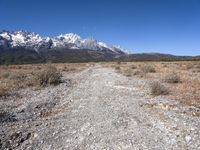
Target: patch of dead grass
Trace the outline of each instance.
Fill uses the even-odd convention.
[[[59,64],[37,64],[17,65],[10,65],[8,66],[4,65],[0,66],[0,97],[2,98],[7,97],[13,93],[15,91],[29,87],[37,87],[38,85],[38,80],[36,80],[39,74],[41,74],[42,71],[50,65],[56,68],[58,73],[59,72],[62,73],[66,72],[70,72],[75,73],[84,70],[87,66],[87,64],[85,63],[74,63],[76,64],[70,63],[63,63]],[[52,82],[53,78],[52,78],[47,82]]]
[[[166,82],[164,83],[159,83],[163,85],[164,85],[170,89],[170,93],[167,95],[172,99],[173,99],[177,100],[182,103],[187,105],[191,105],[196,107],[200,107],[200,62],[195,62],[189,61],[183,62],[185,61],[181,62],[126,62],[126,64],[122,63],[121,61],[120,65],[116,63],[112,63],[104,64],[105,66],[114,68],[112,67],[120,66],[121,69],[118,72],[126,76],[131,77],[144,77],[142,78],[147,81],[158,80]],[[132,65],[136,66],[136,69],[132,69],[131,67]],[[172,83],[179,83],[177,84],[170,84]],[[155,86],[155,90],[156,88],[160,86]],[[158,94],[155,91],[156,95]]]

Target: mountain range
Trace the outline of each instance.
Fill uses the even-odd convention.
[[[33,32],[23,31],[2,31],[0,34],[0,64],[9,63],[26,63],[49,62],[47,61],[56,62],[60,62],[93,61],[108,60],[117,58],[122,56],[128,54],[128,52],[119,46],[112,46],[107,44],[103,42],[98,41],[93,38],[81,38],[79,35],[71,33],[67,34],[62,34],[53,38],[49,37],[43,37]]]
[[[124,61],[145,60],[182,60],[199,59],[200,57],[182,56],[177,56],[166,54],[153,53],[149,53],[133,54],[119,46],[113,46],[97,40],[93,38],[82,38],[78,35],[73,33],[66,34],[62,34],[55,37],[43,37],[33,32],[23,31],[4,31],[0,32],[0,64],[15,64],[34,63],[57,62],[78,62],[101,61],[107,61],[120,60]]]

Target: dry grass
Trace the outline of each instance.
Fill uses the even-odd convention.
[[[9,92],[9,90],[4,87],[0,87],[0,97],[4,97],[4,98],[10,95]]]
[[[118,66],[115,67],[116,70],[120,70],[121,68]]]
[[[103,64],[104,66],[109,67],[116,68],[114,69],[118,71],[116,72],[119,72],[128,77],[135,76],[142,77],[146,77],[148,73],[155,73],[156,71],[155,67],[152,65],[148,65],[144,63],[136,63],[132,64],[134,63],[124,62],[120,62],[115,63],[111,63],[110,65]]]
[[[150,86],[151,94],[155,96],[161,95],[165,95],[169,94],[169,89],[164,85],[157,81],[155,81],[151,83]]]
[[[135,65],[131,65],[131,69],[137,69],[137,66]]]
[[[40,86],[55,85],[59,84],[60,82],[61,84],[61,79],[62,75],[61,72],[59,72],[57,68],[52,66],[48,66],[45,68],[36,75],[36,81],[39,85]]]
[[[176,73],[172,72],[174,73],[167,74],[163,79],[163,81],[167,82],[168,83],[180,83],[181,81],[181,80],[180,76]]]
[[[174,63],[174,62],[167,63],[168,67],[167,68],[163,68],[158,61],[157,66],[159,72],[152,77],[153,79],[157,79],[162,78],[164,82],[166,82],[170,87],[172,92],[170,96],[171,99],[175,99],[184,104],[191,105],[198,107],[200,107],[200,73],[198,72],[194,72],[193,69],[195,69],[198,63],[199,62],[178,62]],[[177,84],[170,84],[172,83],[179,83]],[[164,76],[164,80],[163,78]]]
[[[175,99],[184,104],[191,105],[198,107],[200,107],[200,62],[102,62],[100,66],[107,67],[116,69],[116,71],[121,73],[126,76],[131,77],[138,77],[143,79],[141,80],[149,81],[158,80],[164,83],[159,83],[165,86],[170,88],[170,92],[168,96],[172,99]],[[12,94],[12,90],[13,91],[29,87],[33,87],[39,85],[35,81],[35,79],[40,72],[42,72],[49,64],[37,64],[35,65],[18,65],[4,66],[0,66],[0,97],[6,97]],[[83,70],[88,67],[95,66],[95,63],[80,63],[82,64],[75,63],[71,64],[67,63],[65,64],[50,64],[54,67],[58,70],[57,71],[63,74],[68,73],[75,73]],[[179,83],[177,84],[170,84],[172,83]],[[175,72],[175,74],[172,73]]]
[[[140,69],[145,73],[155,73],[156,71],[154,66],[150,65],[143,65]]]
[[[200,62],[185,61],[187,62],[181,61],[183,62],[125,62],[127,63],[121,62],[120,64],[112,62],[110,63],[102,63],[103,66],[107,67],[116,68],[114,67],[118,66],[121,68],[119,72],[124,75],[130,77],[142,77],[142,80],[144,80],[148,82],[156,80],[164,83],[159,83],[169,88],[170,89],[170,93],[168,95],[169,98],[177,100],[182,103],[187,105],[191,105],[196,107],[200,107]],[[136,66],[132,68],[131,66]]]
[[[186,104],[196,106],[200,108],[200,77],[199,75],[195,77],[193,76],[191,76],[185,75],[181,84],[178,84],[175,89],[175,93],[176,91],[177,93],[173,95],[174,98]]]
[[[73,73],[78,72],[83,70],[87,67],[91,66],[90,62],[89,64],[83,63],[77,63],[73,64],[69,63],[64,63],[66,64],[40,64],[20,65],[12,65],[8,66],[4,65],[0,66],[0,97],[7,97],[11,95],[15,91],[29,87],[34,87],[40,85],[44,86],[46,83],[49,84],[55,84],[59,82],[60,78],[60,74],[69,73]],[[50,70],[47,70],[48,66],[52,66]]]

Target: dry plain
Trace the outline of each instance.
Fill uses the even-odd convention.
[[[200,149],[200,62],[184,61],[186,62],[115,62],[60,64],[50,64],[18,65],[0,66],[0,149],[78,149],[82,150],[87,149],[153,149]]]

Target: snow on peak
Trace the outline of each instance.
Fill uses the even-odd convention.
[[[8,40],[12,39],[11,38],[10,35],[6,32],[2,32],[1,34],[0,32],[0,36]]]
[[[37,34],[36,34],[33,32],[29,32],[21,30],[19,31],[13,32],[5,31],[1,32],[0,35],[2,37],[6,39],[7,40],[9,40],[12,47],[21,46],[29,47],[32,48],[40,42],[42,41],[42,37],[41,37]]]
[[[62,48],[77,49],[81,49],[100,50],[109,50],[115,52],[127,52],[127,51],[118,46],[112,46],[108,45],[105,43],[98,41],[97,40],[93,38],[89,38],[83,39],[78,35],[73,33],[63,34],[60,35],[52,38],[48,37],[42,37],[39,35],[33,32],[23,31],[25,30],[21,30],[16,32],[4,31],[0,32],[0,37],[1,37],[9,41],[12,48],[13,47],[18,47],[16,46],[24,47],[32,49],[35,49],[36,51],[42,48]]]
[[[132,52],[124,48],[123,48],[119,45],[115,45],[111,47],[113,47],[119,49],[119,50],[124,52],[128,54],[131,54]]]
[[[79,35],[71,33],[67,34],[62,34],[56,37],[62,41],[65,41],[70,43],[74,43],[79,40],[81,40],[81,37]]]

